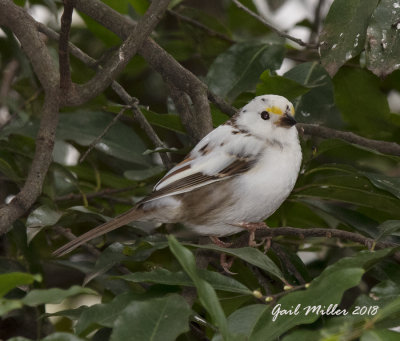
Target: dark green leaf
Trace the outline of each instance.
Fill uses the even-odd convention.
[[[378,188],[385,190],[391,193],[400,199],[400,177],[391,177],[379,174],[372,173],[368,172],[363,172],[362,174],[366,176],[371,182],[372,184]]]
[[[400,54],[400,24],[399,26],[400,8],[399,3],[392,0],[381,0],[374,12],[368,26],[366,52],[367,68],[380,77],[384,77],[391,73],[395,70],[400,68],[400,65],[398,57]]]
[[[266,69],[275,70],[279,68],[283,59],[284,49],[283,45],[272,43],[247,42],[235,44],[224,53],[218,56],[211,66],[207,75],[207,82],[211,91],[218,95],[225,97],[230,101],[234,100],[242,92],[254,90],[261,73]]]
[[[335,0],[331,6],[328,14],[324,22],[323,30],[320,35],[320,51],[322,64],[332,77],[344,63],[359,54],[364,48],[367,26],[372,13],[378,4],[378,0]]]
[[[13,310],[21,308],[23,305],[23,303],[19,300],[15,300],[0,298],[0,316],[2,316]]]
[[[300,324],[307,324],[316,321],[320,316],[315,313],[310,313],[306,316],[306,309],[310,306],[323,306],[327,307],[331,304],[339,304],[344,291],[358,284],[366,269],[367,269],[390,253],[392,249],[387,249],[374,252],[361,252],[355,256],[342,259],[325,269],[322,274],[311,282],[309,288],[304,291],[299,291],[288,294],[277,302],[280,304],[281,309],[293,309],[299,305],[299,314],[279,316],[273,322],[272,307],[266,307],[265,311],[260,315],[252,333],[249,339],[256,340],[275,339],[293,327]],[[331,283],[335,283],[334,287]]]
[[[350,126],[351,130],[359,131],[368,136],[383,138],[387,137],[390,133],[385,133],[380,131],[389,131],[392,129],[388,121],[390,111],[386,96],[379,88],[380,83],[379,79],[368,71],[363,69],[349,68],[343,67],[336,75],[333,80],[335,89],[335,101],[341,112],[344,119]]]
[[[228,329],[225,315],[222,309],[217,296],[214,290],[210,284],[201,278],[197,270],[195,259],[192,253],[188,249],[184,247],[172,236],[168,236],[168,243],[171,250],[189,276],[193,281],[197,289],[199,299],[203,306],[211,316],[213,321],[225,339],[229,339],[230,335]]]
[[[104,112],[86,111],[77,111],[77,112],[60,114],[60,119],[57,132],[57,138],[64,140],[72,140],[83,146],[88,146],[99,136],[100,136],[106,127],[112,120],[113,116]],[[117,121],[95,147],[107,154],[121,159],[127,161],[142,165],[149,165],[149,160],[141,154],[147,149],[144,144],[134,131],[121,122]]]
[[[138,340],[147,340],[174,341],[181,334],[189,330],[189,317],[191,314],[191,309],[183,298],[178,295],[174,294],[161,298],[156,298],[141,302],[134,302],[127,306],[115,322],[110,341],[128,340],[134,338]]]
[[[363,333],[360,339],[360,341],[398,341],[400,336],[399,332],[397,332],[385,329],[371,329],[373,330],[368,330]]]
[[[318,62],[307,62],[296,66],[284,74],[284,77],[292,80],[300,84],[309,89],[310,90],[294,103],[296,114],[296,120],[299,122],[317,124],[322,124],[333,128],[340,127],[342,122],[339,111],[334,102],[334,89],[332,81],[325,69]]]
[[[380,240],[385,237],[391,235],[400,230],[400,220],[388,220],[378,226],[377,228],[379,232],[379,234],[376,239],[376,240]]]
[[[171,272],[163,268],[159,268],[150,272],[138,272],[117,277],[128,281],[139,282],[150,282],[171,285],[194,286],[193,282],[187,274],[183,272]],[[199,276],[212,285],[213,289],[239,293],[247,295],[251,295],[252,291],[242,284],[234,279],[215,272],[202,269],[198,269]]]
[[[172,114],[159,114],[148,110],[142,109],[143,114],[146,118],[150,124],[183,134],[186,134],[185,128],[184,128],[180,119],[178,115]]]
[[[142,181],[149,178],[159,174],[165,170],[165,168],[160,166],[157,166],[143,170],[129,170],[125,172],[124,171],[124,176],[129,179],[131,180],[138,181]]]
[[[12,272],[8,273],[0,274],[0,298],[2,297],[8,292],[14,288],[19,286],[26,285],[33,283],[35,281],[41,282],[42,278],[40,275],[33,275],[28,273],[16,272]]]
[[[85,341],[80,338],[72,334],[61,332],[56,332],[40,340],[43,341]],[[16,337],[8,339],[10,341],[31,341],[31,339],[28,339],[24,337]]]
[[[213,250],[220,252],[226,253],[230,255],[235,256],[245,261],[262,269],[268,273],[278,278],[283,281],[285,281],[284,277],[282,273],[276,264],[265,254],[259,250],[255,248],[251,247],[237,248],[223,248],[219,246],[211,244],[210,245],[206,245],[188,244],[194,247]]]
[[[292,101],[298,97],[307,93],[310,89],[297,82],[285,77],[279,76],[272,76],[270,70],[266,70],[261,74],[256,90],[256,95],[273,94],[280,95],[285,97]]]
[[[78,286],[73,286],[70,288],[65,290],[56,288],[48,289],[36,289],[29,292],[22,300],[23,303],[30,306],[34,306],[42,304],[47,304],[49,303],[54,304],[62,302],[66,298],[82,294],[97,295],[97,293],[91,289]]]
[[[80,335],[85,332],[93,325],[97,325],[112,328],[116,319],[119,317],[122,312],[133,300],[137,300],[139,297],[139,295],[129,292],[118,295],[111,302],[100,304],[96,304],[89,307],[85,309],[79,318],[76,325],[76,333]]]

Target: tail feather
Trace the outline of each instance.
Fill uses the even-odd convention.
[[[110,221],[103,224],[95,228],[72,240],[55,251],[53,252],[53,256],[60,257],[72,251],[81,245],[93,239],[102,235],[118,228],[140,218],[144,213],[134,208],[118,216]]]

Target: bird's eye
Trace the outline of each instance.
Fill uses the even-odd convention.
[[[263,111],[261,114],[261,118],[264,120],[269,120],[270,118],[270,116],[268,112],[267,111]]]

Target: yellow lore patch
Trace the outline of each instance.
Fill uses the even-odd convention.
[[[280,108],[276,106],[274,106],[266,108],[266,111],[274,114],[281,115],[283,114],[283,112]]]

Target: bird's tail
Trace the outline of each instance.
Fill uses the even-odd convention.
[[[59,257],[64,255],[72,251],[76,248],[85,243],[93,239],[102,235],[118,228],[142,217],[143,213],[142,211],[136,208],[132,208],[132,209],[99,226],[95,228],[72,240],[55,251],[53,252],[53,256]]]

